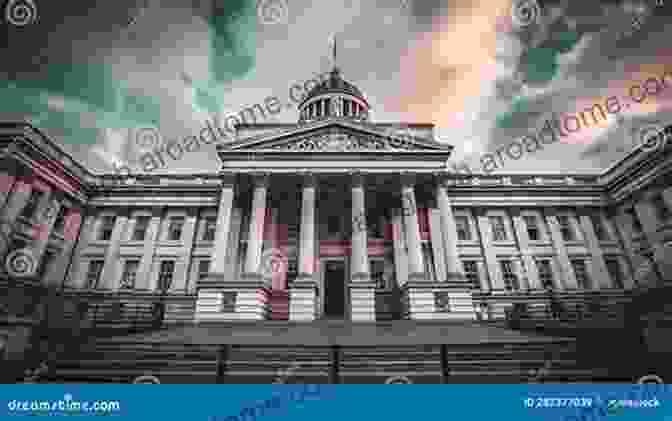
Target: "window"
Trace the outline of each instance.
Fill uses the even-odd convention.
[[[466,241],[471,240],[471,232],[469,222],[469,218],[466,216],[456,216],[455,219],[458,240],[462,241]]]
[[[490,219],[490,223],[493,230],[493,235],[494,241],[505,241],[507,238],[506,231],[504,223],[504,218],[501,216],[492,216],[488,219]]]
[[[661,194],[657,194],[657,195],[653,197],[651,202],[654,207],[656,211],[656,216],[659,222],[665,222],[671,217],[671,213]]]
[[[590,287],[589,282],[589,278],[587,273],[585,261],[583,260],[571,260],[571,264],[573,268],[578,285],[579,288],[583,289],[587,289]]]
[[[383,289],[389,287],[386,284],[384,274],[384,260],[370,260],[370,268],[371,278],[376,284],[376,288],[380,288]]]
[[[35,215],[38,206],[42,198],[44,197],[45,193],[41,191],[33,189],[30,194],[28,200],[21,213],[21,217],[31,220]]]
[[[637,235],[642,233],[643,229],[635,210],[633,208],[629,208],[631,209],[626,210],[626,214],[630,217],[632,225],[633,230],[633,234]]]
[[[173,279],[173,275],[175,263],[174,261],[162,261],[160,267],[158,282],[158,287],[161,291],[165,292],[171,287]]]
[[[569,216],[565,215],[558,215],[557,218],[563,240],[566,241],[574,241],[576,238],[574,234],[574,230],[572,229],[571,222]]]
[[[505,289],[508,291],[516,289],[519,289],[518,278],[513,269],[513,263],[509,260],[501,260],[500,263]]]
[[[202,260],[199,262],[198,269],[198,273],[197,278],[200,282],[200,280],[204,280],[208,277],[209,273],[210,265],[210,260]]]
[[[139,260],[127,260],[125,264],[124,270],[120,284],[121,289],[134,289],[135,287],[136,276],[138,271],[139,264]]]
[[[525,223],[529,240],[536,241],[540,240],[539,230],[536,217],[532,215],[526,215],[522,218],[524,218]]]
[[[179,241],[182,235],[182,230],[184,223],[184,217],[171,217],[170,220],[168,234],[168,239],[171,241]]]
[[[536,262],[539,278],[541,284],[544,289],[553,288],[553,274],[550,262],[550,260],[537,260]]]
[[[137,216],[132,237],[132,241],[144,241],[147,230],[149,225],[150,217],[146,216]]]
[[[205,225],[203,234],[202,239],[204,241],[214,241],[216,232],[216,217],[205,217]]]
[[[604,260],[608,272],[616,288],[620,289],[624,288],[623,278],[623,274],[621,270],[620,264],[617,258],[608,258]]]
[[[103,268],[104,262],[103,260],[90,260],[86,278],[87,282],[88,289],[94,289],[98,288],[98,285],[100,278],[101,273]]]
[[[115,216],[109,215],[103,217],[100,226],[97,239],[100,241],[109,241],[111,238],[115,223]]]
[[[59,233],[63,233],[65,226],[65,220],[66,208],[63,206],[61,206],[56,217],[53,228],[53,232]]]
[[[476,261],[463,261],[463,265],[464,271],[466,278],[472,286],[476,288],[480,288],[480,279],[478,270],[478,266]]]
[[[45,251],[42,258],[41,263],[41,265],[38,271],[38,276],[39,274],[40,279],[43,279],[49,267],[56,257],[58,255],[54,252],[50,251]]]
[[[591,221],[593,225],[597,239],[601,241],[609,240],[609,237],[602,221],[602,219],[599,214],[590,214]]]

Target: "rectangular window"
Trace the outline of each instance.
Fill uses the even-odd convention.
[[[53,228],[53,232],[58,233],[63,233],[65,226],[65,217],[66,211],[67,209],[63,206],[61,206],[55,219]]]
[[[514,290],[518,290],[519,288],[518,278],[513,269],[513,265],[512,261],[508,260],[500,260],[500,265],[504,282],[505,289],[508,291]]]
[[[98,285],[100,278],[101,273],[103,268],[104,262],[103,260],[93,260],[89,262],[89,264],[86,278],[87,282],[87,287],[90,289],[94,289],[98,288]]]
[[[561,234],[564,241],[573,241],[576,239],[573,228],[572,229],[571,222],[569,216],[565,215],[558,215],[557,218],[560,229]]]
[[[536,241],[540,240],[539,230],[536,217],[531,215],[526,215],[523,217],[525,222],[528,238],[532,241]]]
[[[476,261],[463,261],[463,265],[464,271],[466,278],[469,282],[474,288],[480,288],[480,279],[478,270],[478,266]]]
[[[376,259],[377,260],[370,260],[370,270],[371,278],[376,284],[376,288],[383,289],[388,287],[384,275],[384,260],[380,260]]]
[[[137,216],[135,224],[132,239],[134,241],[144,241],[149,224],[151,218],[147,216]]]
[[[30,194],[28,200],[21,213],[21,217],[31,220],[35,215],[38,206],[43,197],[44,197],[45,193],[41,191],[33,189]]]
[[[184,222],[185,218],[183,217],[171,217],[170,220],[168,234],[168,239],[171,241],[178,241],[181,239]]]
[[[120,289],[134,289],[136,282],[136,277],[140,263],[139,260],[126,260],[124,270],[120,284]]]
[[[108,241],[111,239],[116,217],[112,215],[103,216],[98,235],[98,240],[103,241]]]
[[[553,289],[553,274],[550,260],[537,260],[536,263],[537,268],[540,282],[542,286],[542,288],[547,289]]]
[[[162,261],[160,267],[158,282],[158,289],[164,292],[168,291],[172,284],[174,271],[175,263],[174,261]]]
[[[492,216],[488,219],[490,219],[491,226],[493,231],[493,235],[494,241],[505,241],[507,238],[506,230],[504,222],[504,218],[501,216]]]
[[[656,216],[659,222],[664,223],[670,218],[671,214],[670,210],[665,202],[664,198],[663,198],[662,194],[656,194],[652,199],[652,204],[656,211]]]
[[[45,251],[42,258],[41,265],[38,271],[38,272],[40,279],[44,279],[45,274],[46,274],[49,267],[56,257],[58,255],[54,252],[50,251]]]
[[[586,268],[586,264],[584,260],[579,260],[575,259],[570,261],[573,268],[579,289],[589,289],[590,285],[589,284],[589,279]]]
[[[203,280],[207,278],[209,274],[210,266],[210,260],[202,260],[199,262],[198,269],[198,274],[197,279],[199,280]]]
[[[590,216],[595,232],[596,236],[599,241],[604,241],[609,240],[609,237],[604,226],[601,216],[598,214],[593,214]]]
[[[614,284],[616,288],[620,289],[624,289],[623,277],[623,273],[622,273],[620,264],[617,258],[605,258],[605,264],[610,277]]]
[[[455,219],[458,240],[462,241],[466,241],[471,240],[471,232],[469,222],[469,218],[466,216],[456,216]]]
[[[216,232],[216,217],[205,217],[205,225],[202,240],[205,241],[214,241]]]

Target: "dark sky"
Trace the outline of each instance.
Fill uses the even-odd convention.
[[[481,154],[504,145],[537,127],[552,113],[573,113],[613,95],[623,96],[629,87],[672,67],[670,1],[540,1],[530,23],[513,20],[510,0],[361,0],[287,0],[242,0],[213,1],[137,0],[66,2],[17,0],[4,2],[0,38],[3,60],[0,66],[0,120],[30,119],[76,157],[95,170],[110,170],[109,164],[98,151],[103,150],[132,162],[139,152],[135,143],[139,128],[157,127],[164,141],[197,134],[210,114],[226,115],[274,96],[287,103],[289,87],[331,68],[329,37],[338,33],[338,61],[345,78],[357,85],[368,97],[376,121],[407,121],[435,123],[439,140],[456,145],[456,156],[477,161]],[[665,91],[623,113],[618,122],[616,116],[524,159],[507,162],[505,171],[596,171],[609,165],[627,152],[628,136],[642,124],[669,120],[672,92]],[[210,146],[170,164],[168,171],[216,170],[218,164]],[[283,108],[283,112],[268,121],[296,122],[295,108]],[[31,16],[15,14],[11,23],[7,9],[34,11]]]

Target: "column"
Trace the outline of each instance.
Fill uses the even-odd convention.
[[[298,277],[304,280],[313,280],[315,268],[315,218],[316,196],[316,177],[313,175],[307,175],[304,180],[302,195],[300,238],[299,261],[299,272]]]
[[[351,187],[352,195],[352,224],[357,226],[352,228],[351,248],[352,258],[351,269],[351,281],[359,280],[370,281],[369,263],[368,259],[367,238],[365,203],[364,181],[362,174],[354,174],[352,177],[352,183]]]
[[[446,252],[445,254],[444,246],[443,225],[441,219],[441,213],[440,209],[430,209],[428,214],[430,233],[430,239],[432,247],[432,251],[434,258],[434,263],[436,276],[436,280],[443,281],[447,281],[447,276],[446,272],[447,266],[445,260]]]
[[[161,208],[153,208],[152,215],[147,230],[144,241],[143,252],[139,266],[137,277],[137,284],[135,288],[151,290],[152,288],[151,281],[153,261],[159,234],[160,234],[161,218],[163,212]]]
[[[609,274],[604,259],[601,247],[598,239],[591,219],[589,213],[583,212],[579,216],[582,229],[585,234],[591,256],[590,275],[593,281],[591,287],[594,289],[609,288],[610,283]]]
[[[49,240],[50,235],[53,229],[54,223],[62,205],[52,200],[51,194],[46,194],[44,199],[37,209],[37,223],[35,223],[33,227],[34,233],[33,237],[34,241],[33,250],[36,266],[36,270],[38,269]]]
[[[668,188],[662,191],[662,196],[668,208],[672,211],[672,187],[668,187]]]
[[[521,255],[521,259],[520,264],[522,265],[521,270],[526,275],[527,281],[526,287],[530,289],[542,289],[539,281],[535,263],[531,253],[530,242],[527,232],[527,228],[521,214],[520,209],[513,208],[510,210],[512,218],[513,226],[518,243]]]
[[[100,283],[104,289],[118,289],[118,274],[121,263],[119,260],[119,252],[121,237],[127,225],[128,217],[121,209],[120,212],[115,219],[115,226],[113,230],[111,238],[108,245],[105,257],[105,262],[101,274]]]
[[[184,228],[182,234],[182,247],[183,251],[177,261],[175,267],[175,279],[171,286],[170,291],[179,292],[181,293],[186,291],[187,284],[189,276],[189,269],[191,265],[194,240],[196,235],[197,213],[197,208],[188,208],[186,214],[187,212]]]
[[[659,282],[665,280],[672,280],[672,265],[666,262],[665,249],[663,242],[662,232],[658,233],[658,228],[663,225],[659,223],[655,207],[649,200],[643,199],[635,204],[635,209],[642,226],[646,238],[653,252],[653,257],[664,280],[658,279]],[[658,278],[658,274],[655,274],[655,270],[652,270],[649,279]],[[668,259],[672,259],[672,256],[667,256]]]
[[[256,278],[259,277],[259,268],[263,241],[264,227],[266,208],[266,201],[268,182],[268,176],[264,175],[254,175],[254,189],[250,213],[248,236],[247,254],[246,257],[244,275],[252,275]]]
[[[437,180],[436,191],[437,200],[441,216],[443,239],[447,271],[446,278],[447,281],[463,281],[464,277],[457,247],[457,233],[455,221],[451,203],[447,193],[447,187],[444,180]]]
[[[220,199],[217,217],[217,223],[214,247],[211,259],[210,268],[210,272],[221,274],[225,274],[228,242],[231,225],[231,216],[234,197],[235,175],[227,175],[222,179]]]
[[[403,233],[403,225],[401,219],[401,215],[393,214],[391,218],[394,258],[394,262],[396,274],[396,279],[399,286],[403,286],[408,280],[408,262],[406,250],[407,246]]]
[[[490,284],[493,291],[504,291],[504,285],[502,276],[500,276],[500,272],[495,250],[492,243],[492,230],[485,210],[479,209],[475,209],[475,212],[479,234],[481,241],[481,245],[485,259],[485,263],[490,281]]]
[[[578,287],[565,245],[564,240],[560,231],[559,224],[552,208],[549,208],[545,214],[546,220],[550,230],[552,242],[557,255],[557,261],[560,270],[558,274],[558,285],[562,287],[561,289],[577,289]],[[566,281],[563,284],[562,280]]]
[[[9,239],[13,230],[18,216],[28,202],[33,187],[25,178],[18,178],[15,183],[14,188],[9,197],[6,206],[0,213],[0,229],[3,235],[0,235],[0,256],[4,256],[11,245],[5,243],[5,239]]]
[[[424,272],[424,261],[421,246],[421,241],[418,222],[417,208],[413,185],[412,184],[413,180],[409,177],[402,176],[402,205],[405,209],[402,213],[404,220],[404,225],[408,247],[409,271],[409,280],[426,280],[427,276]]]
[[[87,212],[82,223],[81,223],[79,239],[71,258],[71,265],[67,276],[66,285],[72,288],[81,289],[86,288],[86,277],[85,273],[88,262],[85,262],[82,257],[83,251],[86,250],[91,239],[95,234],[93,229],[96,221],[96,218],[93,212]],[[84,210],[80,210],[80,218],[83,211]]]

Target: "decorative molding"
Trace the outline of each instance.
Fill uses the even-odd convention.
[[[408,150],[416,149],[407,144],[401,145],[395,148],[391,147],[388,140],[384,138],[378,138],[374,136],[358,136],[350,134],[340,133],[329,133],[320,135],[310,136],[295,143],[278,145],[271,148],[274,149],[292,150],[309,151],[333,151],[337,152],[371,150],[397,150],[401,149]]]

